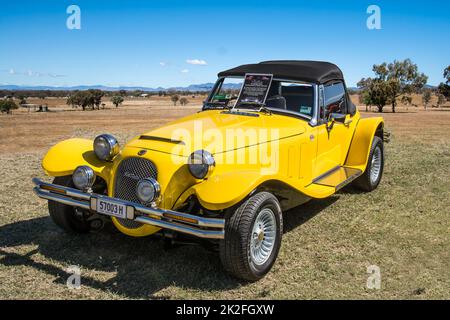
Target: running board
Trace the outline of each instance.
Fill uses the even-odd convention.
[[[337,191],[354,180],[362,174],[361,170],[354,168],[342,166],[338,166],[313,180],[313,184],[318,185],[326,186],[335,188],[335,191]]]

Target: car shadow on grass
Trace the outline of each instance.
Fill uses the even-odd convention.
[[[284,233],[289,232],[313,218],[323,210],[331,205],[338,200],[339,196],[334,195],[327,198],[319,200],[314,199],[302,205],[289,210],[284,213],[283,218]]]
[[[171,286],[194,290],[200,290],[209,292],[229,290],[248,284],[226,274],[222,268],[218,254],[207,250],[200,246],[181,246],[168,250],[164,249],[163,242],[154,237],[132,238],[115,231],[105,231],[83,235],[68,234],[58,228],[49,217],[40,217],[0,226],[0,264],[10,267],[23,266],[32,268],[56,278],[53,282],[64,285],[71,274],[66,270],[70,266],[75,265],[81,268],[81,285],[126,298],[141,299],[159,299],[172,298],[156,293]],[[312,218],[334,202],[339,197],[331,197],[320,201],[315,200],[286,212],[284,216],[284,233],[289,232]],[[98,272],[112,273],[108,280],[99,280]]]

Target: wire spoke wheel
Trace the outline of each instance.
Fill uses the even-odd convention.
[[[250,255],[252,262],[258,265],[262,265],[267,261],[271,254],[274,248],[275,243],[276,231],[276,220],[274,212],[270,208],[265,208],[261,210],[255,220],[252,231],[250,243]]]
[[[373,152],[373,153],[370,170],[370,179],[372,184],[376,183],[379,177],[381,171],[382,161],[382,152],[380,148],[376,147]]]
[[[229,273],[238,278],[249,281],[255,281],[260,279],[266,275],[271,269],[276,260],[281,245],[282,237],[283,224],[281,207],[276,197],[272,194],[266,191],[262,191],[251,196],[237,208],[227,212],[225,234],[225,238],[219,242],[220,257],[224,267]]]

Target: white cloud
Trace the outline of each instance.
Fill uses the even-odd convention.
[[[187,73],[190,71],[187,69],[183,69],[179,72],[183,73]]]
[[[188,59],[187,58],[186,63],[194,65],[207,65],[207,62],[205,60],[199,59]]]
[[[61,74],[47,73],[43,73],[34,71],[30,69],[27,70],[23,72],[19,72],[12,68],[11,68],[7,70],[0,70],[1,71],[6,71],[8,74],[13,75],[18,75],[32,77],[42,77],[49,76],[47,77],[57,78],[64,77],[66,76]]]
[[[166,62],[161,61],[160,63],[159,61],[160,66],[165,67],[167,65]]]

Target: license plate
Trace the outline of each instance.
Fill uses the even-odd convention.
[[[98,213],[100,213],[125,219],[127,216],[127,209],[126,205],[111,201],[108,200],[98,199],[97,200],[96,208]]]

